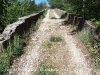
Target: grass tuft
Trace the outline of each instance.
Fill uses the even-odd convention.
[[[6,70],[9,70],[10,66],[12,65],[13,61],[14,58],[20,56],[22,53],[23,52],[22,49],[26,44],[25,42],[25,38],[29,36],[29,35],[34,29],[34,31],[39,27],[37,26],[39,21],[41,21],[41,19],[45,16],[43,16],[40,18],[39,19],[37,22],[37,24],[33,23],[30,29],[28,29],[30,30],[26,32],[26,30],[23,35],[19,36],[21,35],[17,35],[17,34],[12,37],[12,39],[8,40],[7,43],[7,47],[3,50],[2,51],[1,53],[0,51],[0,75],[8,75],[8,71]]]
[[[62,38],[60,37],[51,36],[50,39],[51,42],[61,42],[62,40]]]
[[[56,71],[55,71],[53,66],[49,65],[45,64],[47,63],[41,62],[39,66],[38,67],[38,68],[34,74],[37,75],[57,75]]]
[[[46,48],[51,48],[53,46],[51,42],[45,42],[41,45],[44,46]]]
[[[55,17],[51,17],[51,19],[58,19]]]

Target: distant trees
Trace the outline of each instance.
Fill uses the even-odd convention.
[[[100,19],[100,6],[99,8],[100,4],[100,0],[86,0],[85,2],[84,0],[85,7],[85,11],[88,11],[85,13],[89,16],[88,17],[90,16],[91,18],[95,18],[95,17],[99,19]]]
[[[0,0],[0,30],[3,30],[5,26],[4,24],[3,26],[3,20],[5,20],[4,17],[4,15],[5,17],[7,13],[7,9],[8,5],[7,0]]]
[[[99,15],[100,17],[100,6],[99,8],[100,4],[100,0],[64,0],[67,1],[63,3],[66,5],[69,5],[69,3],[71,8],[72,6],[72,11],[69,12],[74,12],[74,13],[79,15],[83,15],[84,12],[85,17],[88,18],[96,18],[94,17],[98,18]],[[67,10],[67,9],[66,8],[66,10]],[[82,10],[83,10],[83,11],[82,12]]]
[[[51,8],[57,8],[64,9],[63,1],[61,0],[48,0],[49,5],[50,3]]]
[[[42,2],[38,4],[37,7],[38,12],[39,10],[43,10],[43,9],[47,8],[47,6],[45,2]]]
[[[99,19],[100,13],[100,6],[99,8],[100,4],[100,0],[48,0],[48,1],[52,8],[58,8],[66,10],[66,11],[74,13],[78,15],[83,15],[83,11],[84,13],[86,18],[91,18],[98,17]]]
[[[92,19],[92,21],[93,21],[100,26],[100,6],[99,8],[100,4],[100,0],[48,0],[48,1],[51,6],[51,8],[57,8],[67,10],[65,11],[70,12],[80,16],[84,16],[84,18],[88,19]]]
[[[36,5],[34,0],[33,1],[29,0],[0,0],[0,31],[2,31],[6,25],[7,25],[14,22],[20,17],[31,14],[32,13],[38,12],[38,11],[42,10],[47,7],[46,4],[42,3],[41,3],[38,5]]]

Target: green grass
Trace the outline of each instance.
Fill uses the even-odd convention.
[[[59,36],[51,36],[49,39],[49,41],[43,43],[42,46],[45,48],[52,48],[54,44],[55,43],[63,41],[61,40],[63,39]]]
[[[19,56],[22,52],[22,46],[24,42],[24,41],[20,36],[16,35],[15,35],[13,40],[9,40],[7,46],[7,48],[3,50],[2,51],[0,54],[0,75],[7,75],[7,72],[5,70],[9,69],[9,68],[12,63],[12,61],[10,60],[12,60],[17,56]]]
[[[91,19],[91,21],[98,27],[100,27],[100,19],[98,20],[95,18]]]
[[[52,48],[53,44],[50,42],[45,42],[41,45],[45,48]]]
[[[95,65],[96,69],[99,69],[100,67],[100,57],[96,57],[94,61],[95,61]]]
[[[82,31],[78,32],[78,37],[79,35],[80,39],[82,42],[83,43],[86,45],[89,51],[90,55],[93,60],[92,60],[94,63],[94,65],[96,69],[100,68],[100,53],[98,52],[99,50],[98,49],[100,46],[100,41],[99,43],[95,42],[93,38],[92,39],[93,35],[90,31],[86,32],[85,30],[85,33],[82,29]]]
[[[51,42],[61,42],[62,40],[63,39],[59,36],[57,37],[55,36],[51,36],[50,39]]]
[[[51,19],[58,19],[55,17],[51,17]]]
[[[39,66],[38,67],[38,68],[34,74],[37,75],[58,75],[54,69],[55,68],[51,65],[47,65],[46,63],[42,62],[41,62]]]
[[[100,68],[100,53],[99,53],[97,49],[96,51],[96,49],[92,47],[91,43],[86,43],[89,45],[87,45],[92,58],[94,63],[95,68],[98,69]]]
[[[83,30],[76,33],[79,35],[80,39],[82,42],[83,43],[87,43],[93,41],[93,34],[89,31],[85,31]]]
[[[12,63],[12,60],[16,57],[20,56],[22,53],[23,52],[22,49],[25,44],[25,38],[29,36],[29,35],[32,31],[37,29],[38,28],[37,24],[38,26],[38,21],[44,17],[43,15],[42,18],[41,16],[35,25],[34,26],[34,22],[32,25],[30,29],[28,30],[30,31],[24,32],[24,34],[20,36],[16,34],[16,35],[13,36],[13,39],[7,41],[7,47],[3,49],[1,53],[0,54],[0,75],[8,75],[7,70],[9,70],[10,67]],[[49,47],[49,44],[48,45]]]

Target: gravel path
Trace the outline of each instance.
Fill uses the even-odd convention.
[[[87,61],[84,53],[81,52],[82,48],[78,47],[78,43],[73,36],[74,35],[68,35],[69,31],[71,31],[71,26],[62,26],[61,23],[63,21],[62,19],[58,19],[60,17],[53,11],[55,10],[49,10],[48,9],[47,14],[43,20],[42,21],[39,28],[35,33],[31,34],[31,38],[29,42],[29,46],[28,44],[25,49],[25,53],[19,58],[15,60],[14,61],[13,66],[12,64],[11,68],[9,72],[9,75],[34,75],[33,73],[35,72],[38,67],[39,63],[45,61],[47,63],[51,64],[57,68],[58,70],[59,68],[58,75],[96,75],[90,65],[89,66],[90,61]],[[42,46],[43,42],[49,39],[51,35],[60,36],[63,38],[63,42],[59,43],[56,44],[53,48],[49,49],[44,49]],[[50,15],[52,15],[53,14],[57,19],[49,19]],[[54,13],[49,13],[52,11]]]

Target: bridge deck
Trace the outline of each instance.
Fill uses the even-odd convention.
[[[90,60],[88,59],[87,61],[88,53],[86,52],[84,52],[85,47],[81,46],[81,43],[79,42],[76,41],[78,40],[74,37],[75,36],[69,33],[73,30],[73,27],[70,25],[65,26],[61,25],[61,21],[62,23],[63,19],[50,19],[53,17],[59,18],[59,17],[54,10],[48,10],[46,17],[43,19],[38,30],[36,32],[32,33],[30,38],[29,45],[28,44],[25,48],[25,52],[20,58],[16,59],[14,63],[11,68],[11,72],[10,70],[9,73],[11,75],[35,75],[34,73],[38,67],[38,66],[41,62],[45,62],[46,64],[51,65],[54,67],[58,74],[59,75],[94,75],[94,72],[90,64]],[[54,36],[62,38],[62,41],[60,42],[52,42],[50,41],[50,37],[51,37]],[[48,46],[49,45],[51,46]]]

